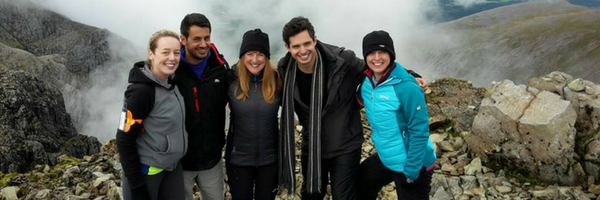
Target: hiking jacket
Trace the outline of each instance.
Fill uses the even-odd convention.
[[[375,147],[382,162],[387,168],[397,172],[403,173],[412,180],[416,180],[419,176],[419,172],[423,167],[428,168],[434,164],[436,157],[432,142],[429,138],[429,121],[425,99],[423,91],[416,81],[400,64],[396,63],[396,67],[391,72],[388,78],[375,86],[372,80],[372,71],[367,70],[364,80],[360,89],[362,100],[364,104],[367,117],[372,129],[372,133],[371,137]]]
[[[144,61],[135,63],[129,74],[129,85],[125,93],[124,104],[118,129],[116,136],[118,149],[123,169],[130,183],[132,189],[137,188],[145,183],[142,165],[155,167],[169,171],[174,170],[180,160],[185,154],[188,147],[188,135],[184,126],[185,115],[183,98],[171,80],[166,83],[154,76]]]
[[[280,95],[275,94],[275,101],[272,103],[267,103],[264,98],[262,91],[262,80],[257,77],[250,84],[250,90],[246,99],[240,101],[236,98],[239,93],[236,89],[238,88],[238,79],[230,85],[228,94],[230,101],[230,127],[227,140],[227,144],[228,154],[227,158],[228,162],[237,166],[248,166],[255,167],[273,164],[277,162],[278,151],[278,139],[279,131],[278,112],[281,99]]]
[[[365,68],[362,60],[356,57],[354,52],[343,48],[331,45],[318,41],[315,48],[321,53],[323,64],[326,82],[324,90],[324,94],[327,98],[323,100],[323,112],[321,120],[321,146],[323,158],[330,158],[355,151],[361,147],[363,140],[361,118],[359,111],[361,108],[355,100],[355,94],[358,84],[362,81],[363,73]],[[295,102],[294,107],[300,123],[304,127],[309,127],[309,107],[298,102],[302,102],[296,85],[294,98]],[[289,62],[296,62],[289,52],[285,57],[280,60],[278,64],[278,71],[282,74],[286,74],[287,67]],[[308,128],[304,128],[304,137],[308,136]]]
[[[183,170],[190,171],[199,171],[213,168],[221,158],[223,147],[225,143],[225,107],[227,103],[227,82],[232,80],[229,72],[229,67],[226,61],[213,44],[210,48],[211,56],[207,58],[208,62],[200,79],[188,64],[182,61],[175,73],[177,80],[176,84],[185,102],[186,121],[185,122],[186,129],[189,135],[189,145],[188,152],[182,159],[182,164]]]

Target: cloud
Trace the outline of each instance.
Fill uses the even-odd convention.
[[[411,55],[407,51],[416,51],[413,49],[403,48],[403,45],[409,43],[415,34],[432,24],[425,19],[427,14],[436,13],[437,0],[343,0],[331,1],[309,0],[300,1],[284,0],[232,0],[228,1],[216,0],[174,0],[170,1],[154,0],[136,0],[132,1],[112,0],[92,1],[70,0],[31,0],[34,2],[78,22],[108,30],[132,42],[135,46],[126,46],[117,39],[109,41],[114,54],[125,58],[110,63],[115,66],[108,71],[94,72],[93,85],[84,103],[89,109],[90,119],[80,132],[96,136],[103,142],[114,137],[122,102],[123,93],[127,86],[126,76],[134,61],[145,59],[143,52],[152,33],[160,29],[168,29],[178,32],[181,20],[186,14],[196,12],[206,14],[212,25],[212,40],[230,63],[236,62],[242,36],[245,31],[256,28],[261,28],[270,35],[273,63],[286,53],[281,34],[282,26],[294,16],[305,16],[314,24],[317,36],[321,41],[354,50],[358,56],[362,55],[361,44],[363,36],[374,30],[387,30],[394,40],[399,60],[411,60],[402,55]],[[427,72],[416,69],[421,74],[427,76]]]
[[[455,4],[458,5],[462,6],[466,8],[470,7],[474,5],[485,3],[488,0],[455,0]]]
[[[369,1],[365,0],[333,1],[308,0],[302,1],[282,0],[233,0],[229,1],[215,0],[198,1],[184,0],[175,0],[166,2],[161,0],[128,1],[114,0],[92,1],[66,0],[33,0],[48,8],[64,15],[75,21],[101,28],[105,28],[131,41],[135,44],[143,48],[152,33],[160,29],[169,29],[179,32],[179,25],[182,18],[188,13],[197,12],[205,14],[210,19],[213,26],[212,37],[214,42],[230,61],[236,61],[241,37],[246,30],[257,28],[261,28],[270,35],[275,54],[284,52],[281,36],[281,29],[286,22],[293,17],[301,15],[310,19],[315,27],[318,37],[323,41],[350,48],[360,53],[360,45],[363,35],[375,29],[384,29],[391,33],[395,40],[399,40],[424,24],[428,23],[425,19],[425,13],[431,9],[436,4],[437,0],[383,0]]]

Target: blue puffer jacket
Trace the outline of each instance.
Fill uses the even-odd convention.
[[[424,97],[423,91],[417,83],[414,77],[409,74],[398,62],[396,66],[385,81],[374,87],[369,76],[365,78],[361,87],[361,96],[364,103],[368,120],[372,128],[372,139],[376,149],[383,164],[388,168],[397,172],[404,173],[409,179],[414,180],[418,178],[419,172],[423,167],[428,168],[434,164],[436,157],[432,142],[429,138],[429,123],[427,109]]]

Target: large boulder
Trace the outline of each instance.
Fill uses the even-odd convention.
[[[575,151],[579,156],[583,158],[583,163],[584,171],[589,175],[595,177],[596,180],[600,180],[600,137],[599,133],[600,129],[600,85],[594,83],[590,81],[579,78],[575,79],[571,76],[562,72],[556,71],[542,77],[536,77],[529,80],[528,87],[532,87],[551,92],[561,95],[562,99],[568,100],[577,113],[577,118],[575,125],[577,132],[575,139]]]
[[[466,140],[472,152],[481,157],[483,161],[491,164],[496,167],[512,170],[527,177],[547,182],[558,183],[566,185],[575,185],[582,184],[586,178],[583,168],[579,162],[579,157],[575,152],[575,140],[576,134],[575,123],[577,119],[577,113],[570,101],[563,100],[560,96],[554,93],[521,85],[517,86],[512,81],[506,80],[492,86],[492,94],[483,100],[478,114],[474,120],[471,135]]]
[[[63,97],[59,91],[50,85],[21,70],[8,70],[0,68],[0,171],[7,172],[23,172],[38,164],[55,164],[58,155],[63,154],[79,157],[99,152],[100,144],[96,138],[84,136],[77,134],[64,105]]]

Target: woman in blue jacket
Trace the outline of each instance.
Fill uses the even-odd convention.
[[[359,172],[359,194],[361,199],[375,199],[380,189],[392,181],[395,181],[398,199],[428,199],[431,186],[432,171],[436,157],[432,142],[429,138],[429,123],[427,109],[423,91],[414,78],[400,64],[395,62],[395,52],[392,39],[386,31],[374,31],[363,37],[363,53],[367,67],[366,76],[360,88],[360,96],[364,104],[367,117],[372,129],[372,140],[378,153],[368,158],[360,165]]]
[[[255,199],[260,200],[275,200],[278,174],[278,139],[279,131],[277,114],[281,99],[282,81],[274,66],[270,62],[269,40],[268,35],[259,29],[247,31],[244,35],[240,51],[240,59],[234,68],[237,78],[230,85],[228,93],[231,112],[230,119],[230,127],[227,140],[226,163],[226,168],[230,190],[233,200]]]

